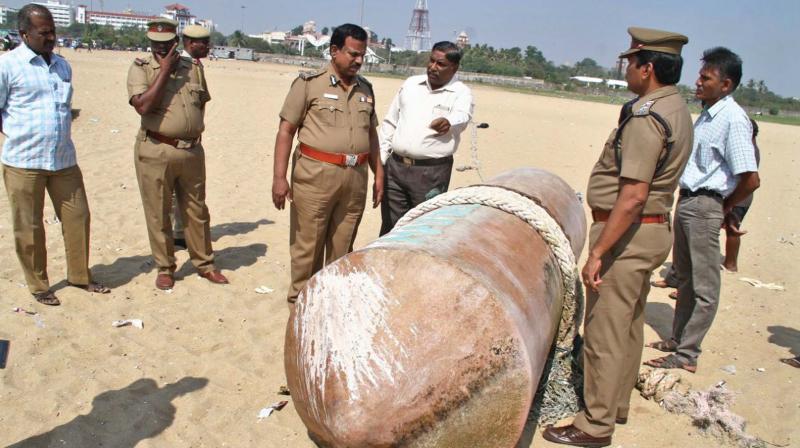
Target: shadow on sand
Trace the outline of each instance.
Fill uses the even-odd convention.
[[[173,424],[177,408],[170,402],[176,398],[203,388],[209,383],[207,378],[186,377],[178,381],[160,388],[152,378],[139,379],[122,389],[103,392],[95,397],[89,414],[77,416],[72,420],[45,433],[34,436],[11,445],[14,448],[28,448],[58,446],[132,448],[143,440],[157,436]]]
[[[151,254],[117,258],[112,264],[99,264],[91,267],[93,278],[107,286],[113,289],[127,284],[140,275],[152,272],[155,268]],[[267,246],[263,244],[252,244],[247,246],[226,248],[215,252],[216,263],[218,268],[228,270],[235,270],[241,267],[254,264],[257,257],[262,256],[266,253]],[[262,219],[255,222],[238,222],[219,224],[211,227],[212,240],[215,241],[225,236],[235,236],[251,232],[262,225],[274,224],[272,220]],[[178,277],[183,277],[193,272],[191,262],[186,262],[175,275]]]
[[[666,340],[671,338],[672,334],[672,327],[674,312],[673,307],[667,304],[654,302],[650,302],[646,304],[645,313],[645,321],[658,335],[661,340]]]
[[[784,347],[788,348],[793,356],[800,356],[800,331],[796,329],[788,327],[776,325],[777,326],[769,326],[767,330],[771,333],[768,339],[768,342]]]

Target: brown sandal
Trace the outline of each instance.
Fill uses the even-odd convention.
[[[667,356],[647,361],[642,364],[652,367],[664,369],[683,369],[691,373],[696,373],[697,367],[696,361],[692,361],[686,360],[674,354],[672,354]]]
[[[110,293],[111,289],[99,283],[92,282],[86,285],[82,285],[74,284],[68,282],[68,285],[74,287],[84,290],[91,293],[106,294]]]
[[[53,306],[59,306],[61,303],[59,299],[55,295],[53,292],[48,290],[48,291],[40,293],[34,293],[33,296],[36,300],[38,302],[44,305]]]
[[[664,340],[650,343],[646,345],[646,347],[653,348],[659,351],[668,353],[677,351],[677,343],[671,339],[669,340]]]

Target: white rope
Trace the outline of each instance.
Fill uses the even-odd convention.
[[[534,201],[520,194],[501,187],[483,185],[462,188],[441,194],[419,205],[407,213],[397,222],[396,227],[400,227],[429,212],[445,206],[475,204],[491,207],[514,215],[526,222],[535,230],[549,246],[558,264],[563,286],[562,313],[557,335],[555,356],[542,401],[540,416],[550,421],[555,421],[577,411],[578,405],[578,398],[574,392],[568,393],[565,399],[573,403],[557,403],[561,399],[555,395],[565,395],[556,391],[557,387],[568,388],[572,372],[570,358],[577,329],[575,315],[579,308],[578,303],[582,301],[582,289],[578,279],[578,272],[574,255],[570,244],[563,230],[548,212]]]

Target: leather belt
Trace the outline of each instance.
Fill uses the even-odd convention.
[[[299,149],[301,154],[315,160],[333,164],[345,167],[355,167],[364,163],[368,160],[369,154],[368,152],[356,154],[351,154],[333,153],[321,151],[304,144],[300,142]]]
[[[441,157],[442,158],[419,159],[414,159],[396,154],[392,152],[391,157],[395,160],[409,166],[432,166],[445,164],[453,162],[453,156]]]
[[[660,224],[669,222],[669,213],[665,214],[656,214],[642,215],[638,217],[634,220],[634,223],[647,224]],[[594,222],[607,222],[610,216],[610,211],[598,210],[593,210],[592,215]]]
[[[199,143],[201,139],[200,137],[192,140],[187,140],[193,145],[189,148],[179,148],[179,143],[186,140],[173,138],[148,130],[146,132],[147,136],[161,143],[167,144],[172,146],[178,149],[189,149],[193,147]]]
[[[713,197],[719,199],[724,200],[724,197],[719,193],[715,191],[708,189],[702,188],[695,191],[692,191],[688,189],[679,189],[679,197],[691,197],[704,196]]]

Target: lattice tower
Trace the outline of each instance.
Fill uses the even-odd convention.
[[[431,49],[431,43],[429,19],[429,13],[427,5],[427,0],[417,0],[413,11],[411,20],[406,38],[406,49],[416,51],[427,51]]]

